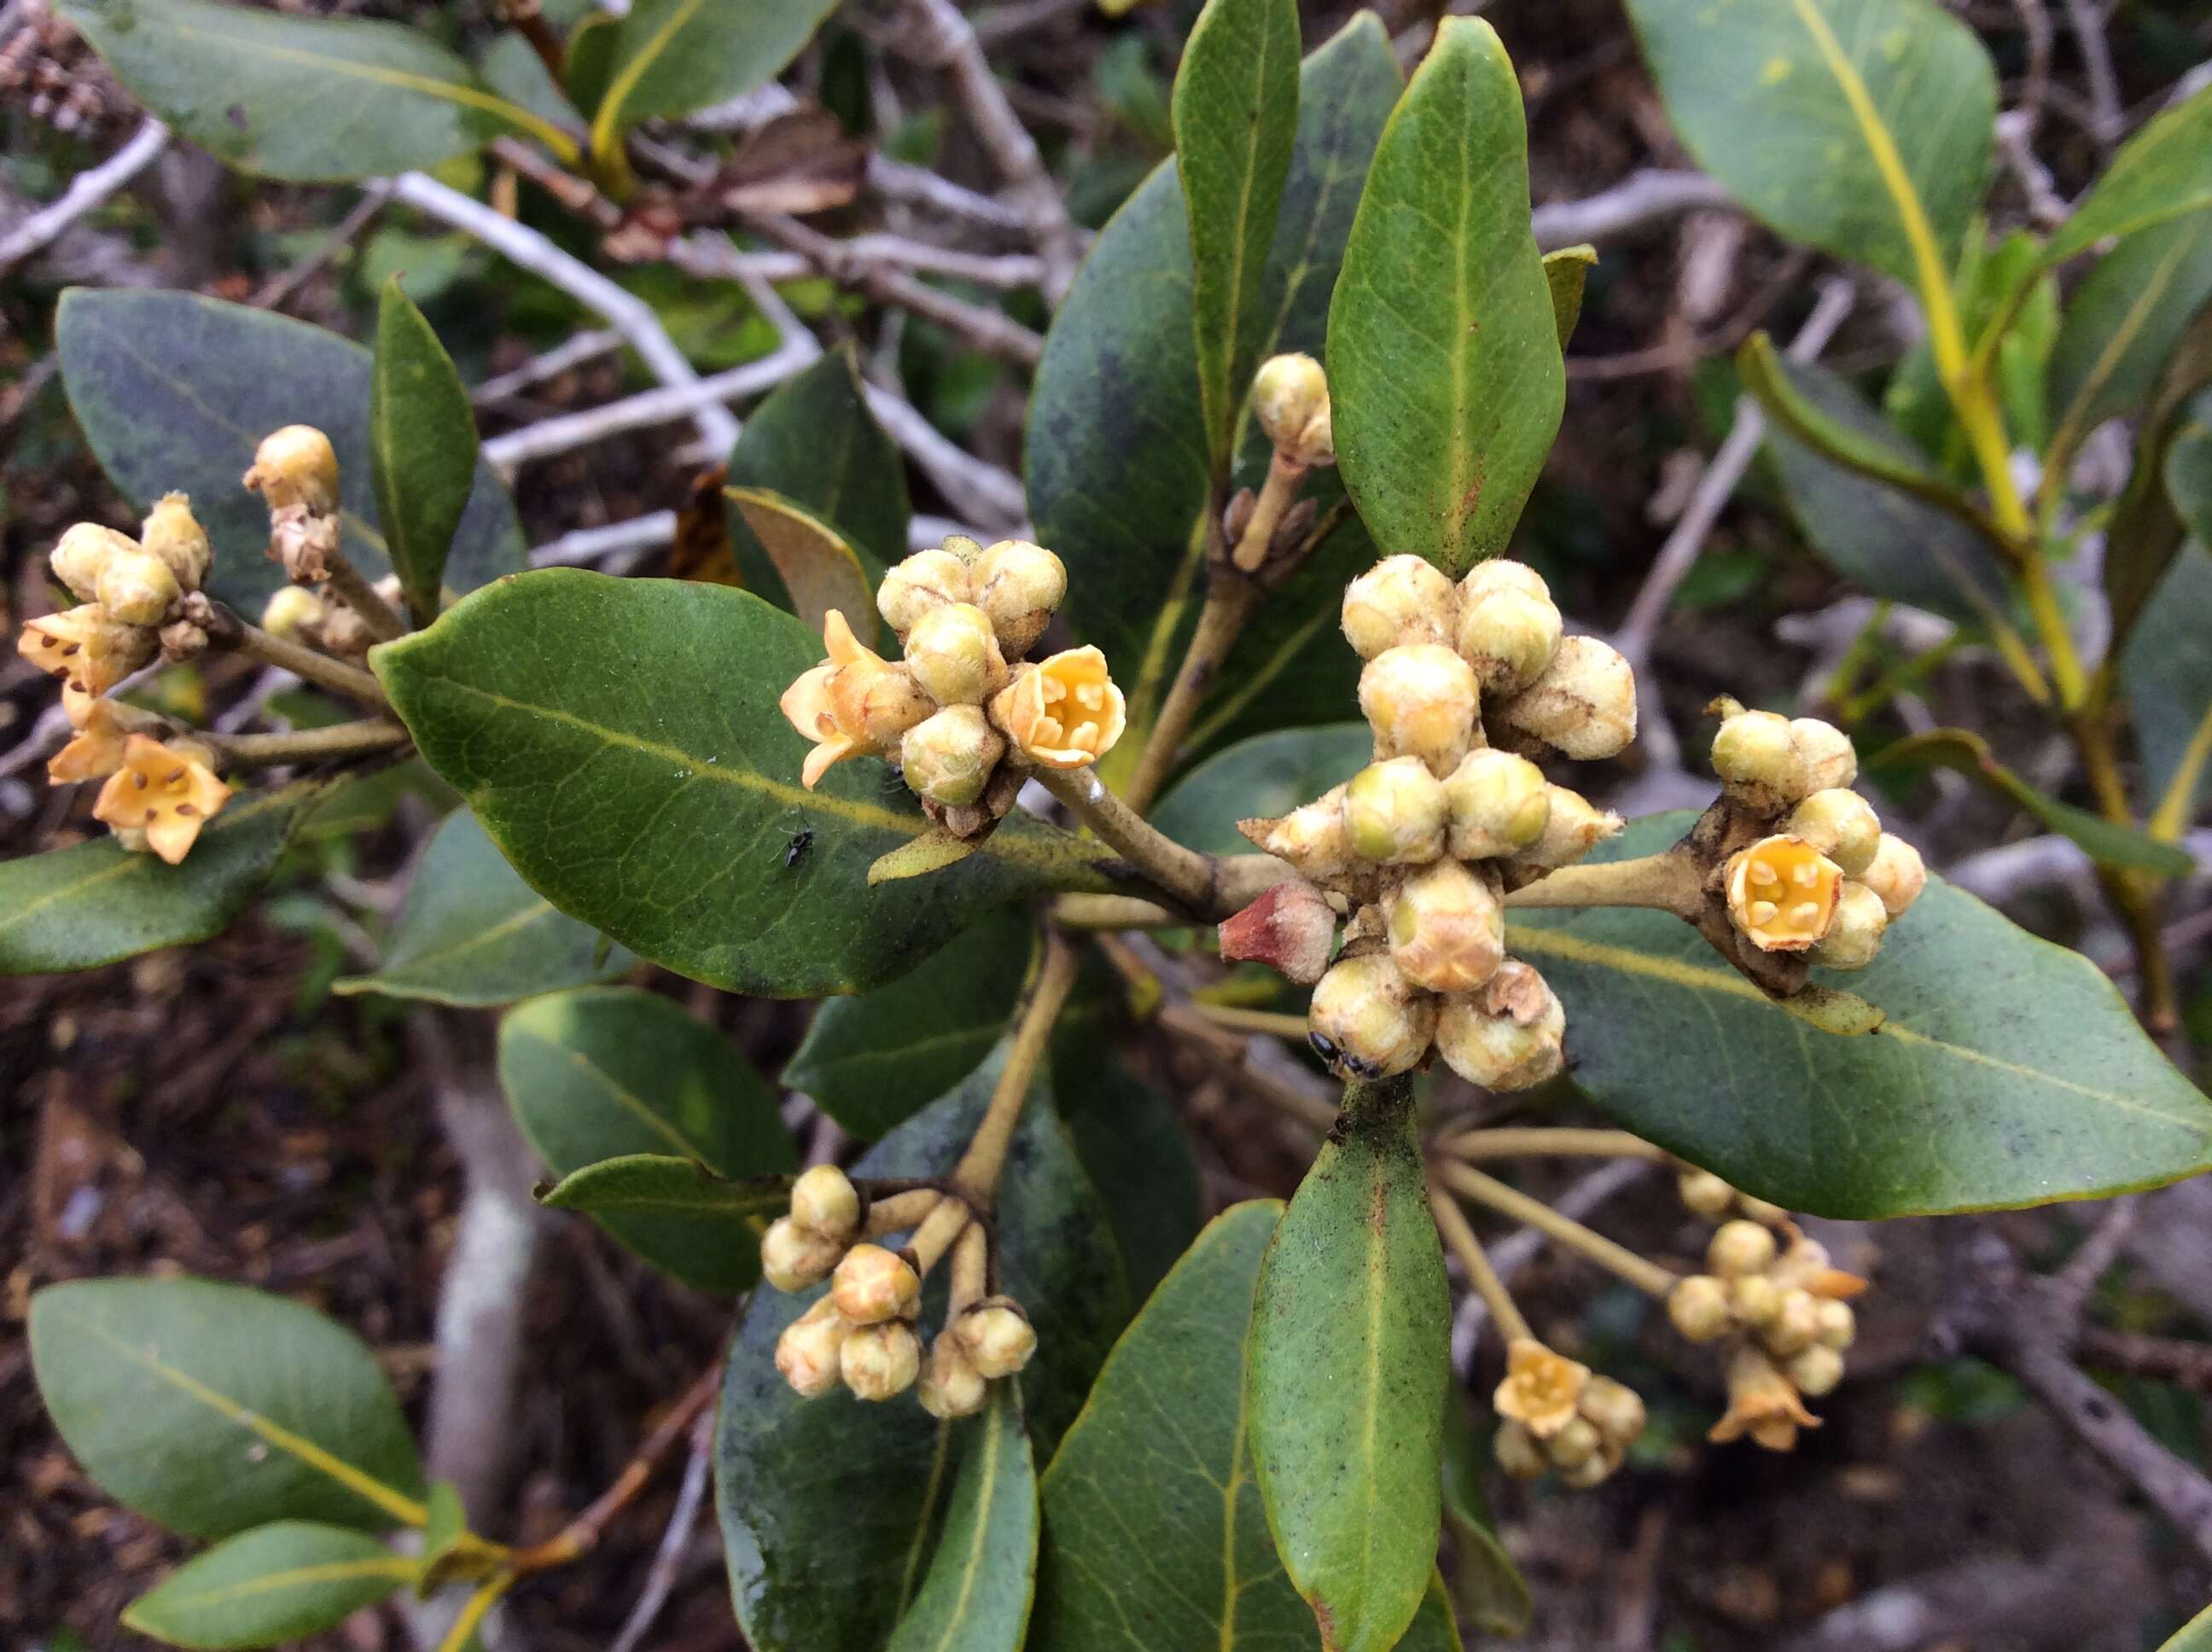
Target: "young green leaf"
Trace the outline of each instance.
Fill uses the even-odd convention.
[[[758,1275],[758,1239],[775,1212],[738,1210],[691,1167],[731,1180],[795,1170],[798,1155],[766,1081],[726,1040],[665,998],[633,988],[585,988],[535,999],[511,1011],[500,1024],[500,1078],[524,1132],[557,1175],[565,1177],[611,1160],[624,1161],[623,1187],[635,1187],[629,1155],[675,1157],[706,1207],[661,1199],[648,1205],[592,1201],[564,1181],[561,1203],[587,1209],[616,1239],[661,1268],[704,1290],[744,1290]],[[732,1218],[750,1232],[732,1232]]]
[[[1180,182],[1185,200],[1192,253],[1192,307],[1202,424],[1213,464],[1225,466],[1231,455],[1238,412],[1257,361],[1256,343],[1267,319],[1261,307],[1261,284],[1298,127],[1299,27],[1296,0],[1209,0],[1188,37],[1175,84],[1171,106]]]
[[[579,570],[546,569],[507,580],[454,607],[430,629],[373,651],[372,664],[434,769],[468,798],[489,835],[528,883],[563,910],[670,969],[736,991],[790,997],[860,991],[902,974],[984,910],[1043,890],[1109,889],[1104,852],[1018,811],[965,860],[928,877],[869,887],[866,870],[878,857],[931,829],[910,793],[872,759],[838,765],[810,793],[799,781],[806,744],[774,708],[787,684],[821,659],[821,644],[796,621],[746,592],[693,582],[611,579]]]
[[[1105,1206],[1124,1262],[1132,1301],[1148,1296],[1200,1230],[1203,1205],[1202,1177],[1188,1131],[1170,1099],[1110,1053],[1074,1072],[1054,1048],[1054,1087],[1079,1160]]]
[[[819,631],[829,610],[842,611],[858,635],[872,635],[875,622],[871,577],[853,547],[831,525],[782,495],[764,489],[730,488],[726,496],[775,569],[790,597],[791,611],[811,629]]]
[[[1434,1572],[1441,1517],[1439,1470],[1451,1309],[1442,1253],[1429,1206],[1411,1084],[1397,1082],[1347,1091],[1342,1117],[1275,1230],[1261,1266],[1253,1310],[1245,1395],[1255,1475],[1285,1570],[1319,1620],[1323,1644],[1340,1652],[1387,1652],[1413,1623]]]
[[[597,931],[563,914],[521,881],[465,806],[440,823],[409,883],[408,892],[376,971],[335,981],[331,990],[341,995],[369,993],[463,1006],[499,1005],[544,993],[614,979],[635,966],[635,957],[622,946],[604,947]]]
[[[790,1176],[777,1175],[733,1181],[720,1177],[696,1159],[657,1153],[632,1153],[589,1164],[563,1177],[539,1196],[547,1207],[586,1212],[611,1223],[634,1216],[684,1218],[687,1251],[696,1256],[719,1249],[739,1256],[756,1251],[769,1224],[788,1208]]]
[[[1993,143],[1997,85],[1990,59],[1972,30],[1927,0],[1630,0],[1630,13],[1673,124],[1698,165],[1721,180],[1749,211],[1785,236],[1875,266],[1923,292],[1947,275],[1987,183]]]
[[[1334,432],[1342,479],[1381,553],[1423,555],[1452,575],[1505,548],[1553,442],[1564,405],[1565,374],[1550,285],[1531,231],[1525,125],[1517,79],[1493,28],[1480,19],[1446,18],[1383,132],[1352,230],[1329,313],[1328,342]]]
[[[782,1082],[810,1096],[845,1129],[866,1139],[879,1138],[932,1100],[946,1093],[983,1061],[1003,1036],[1029,971],[1035,941],[1035,925],[1017,908],[981,917],[908,975],[862,995],[824,1002],[785,1070]]]
[[[2128,234],[2166,220],[2212,210],[2212,88],[2204,88],[2154,118],[2123,145],[2108,169],[2052,237],[2045,250],[2045,262],[2056,263],[2086,250],[2106,237]]]
[[[1543,254],[1542,263],[1550,295],[1559,347],[1564,352],[1578,319],[1589,271],[1599,262],[1595,247],[1582,243]]]
[[[605,157],[616,154],[623,133],[652,117],[680,115],[742,95],[775,76],[806,45],[833,0],[637,0],[623,19],[613,45],[604,91],[596,100],[591,141],[593,155]]]
[[[2124,238],[2090,270],[2068,304],[2049,366],[2049,399],[2059,422],[2053,451],[2070,454],[2097,425],[2137,408],[2148,398],[2194,316],[2212,299],[2212,210],[2142,229]]]
[[[270,532],[265,502],[239,485],[263,435],[291,422],[312,423],[329,435],[340,462],[343,544],[347,555],[372,580],[390,567],[372,487],[371,352],[325,331],[260,310],[175,291],[70,290],[64,295],[55,320],[58,348],[72,410],[100,464],[121,492],[143,508],[171,490],[186,491],[216,553],[208,587],[252,620],[285,576],[264,555]],[[443,580],[456,591],[468,591],[524,566],[521,531],[506,489],[486,464],[477,464],[473,491],[453,539]],[[223,14],[290,21],[222,6]]]
[[[2159,1652],[2212,1652],[2212,1606],[2208,1608],[2191,1620],[2161,1646]]]
[[[1500,1540],[1481,1481],[1490,1465],[1489,1440],[1471,1424],[1466,1397],[1455,1394],[1446,1400],[1443,1439],[1442,1488],[1443,1518],[1457,1555],[1448,1584],[1458,1614],[1485,1635],[1517,1638],[1527,1632],[1534,1608],[1530,1588]]]
[[[1055,1652],[1118,1652],[1137,1641],[1148,1647],[1311,1646],[1315,1616],[1282,1569],[1254,1478],[1243,1399],[1247,1327],[1261,1258],[1283,1206],[1273,1200],[1238,1204],[1215,1219],[1180,1258],[1113,1351],[1084,1412],[1048,1465],[1041,1486],[1046,1520],[1032,1641]],[[1450,1612],[1432,1586],[1400,1647],[1402,1652],[1457,1652]]]
[[[1038,1490],[1030,1442],[1021,1423],[1018,1398],[1009,1383],[995,1383],[959,1461],[936,1547],[913,1602],[889,1640],[887,1652],[1019,1652],[1030,1616],[1039,1543]]]
[[[2152,812],[2151,827],[2162,836],[2177,837],[2212,794],[2212,651],[2203,646],[2203,616],[2212,612],[2212,556],[2201,543],[2185,548],[2171,565],[2130,636],[2123,659],[2123,679],[2142,760],[2144,808]],[[2203,493],[2197,498],[2197,520],[2212,527],[2212,436],[2196,440],[2205,468]]]
[[[237,797],[210,821],[185,860],[173,867],[150,853],[129,852],[110,836],[0,863],[0,976],[90,969],[160,948],[191,943],[221,932],[274,874],[283,853],[314,807],[331,790],[328,781],[307,780],[273,792]]]
[[[422,1562],[392,1552],[379,1539],[358,1530],[289,1519],[256,1527],[222,1541],[175,1570],[122,1612],[124,1627],[174,1646],[217,1652],[283,1645],[333,1629],[350,1613],[387,1597],[420,1572]]]
[[[1279,817],[1316,798],[1368,765],[1373,759],[1374,736],[1365,722],[1347,722],[1279,731],[1241,740],[1192,768],[1164,797],[1152,818],[1161,832],[1192,848],[1215,855],[1250,853],[1251,845],[1237,829],[1241,818]]]
[[[1565,1004],[1575,1078],[1599,1106],[1639,1134],[1790,1210],[1863,1219],[2035,1205],[2157,1185],[2212,1167],[2212,1103],[2159,1054],[2109,981],[2086,958],[2030,935],[1970,896],[1931,878],[1922,897],[1893,925],[1870,967],[1814,978],[1864,1008],[1860,1035],[1832,1032],[1770,999],[1719,960],[1694,930],[1662,914],[1620,909],[1510,914],[1509,950],[1540,969]],[[1656,853],[1686,830],[1691,817],[1679,813],[1639,820],[1593,859]]]
[[[379,320],[372,367],[369,426],[372,475],[387,556],[417,624],[426,624],[440,612],[444,567],[473,487],[478,440],[468,392],[434,330],[406,295],[395,274],[380,295]]]
[[[907,556],[910,509],[904,464],[898,449],[870,412],[854,355],[848,348],[831,350],[772,392],[747,418],[729,460],[729,480],[734,487],[763,489],[781,495],[833,529],[859,553],[872,586],[885,568]],[[792,605],[781,596],[781,577],[739,523],[732,531],[750,587],[781,607]],[[867,633],[856,615],[849,616],[860,635]]]
[[[2122,649],[2190,532],[2199,531],[2206,519],[2203,490],[2211,481],[2201,432],[2212,426],[2212,307],[2193,318],[2162,367],[2147,405],[2137,420],[2135,469],[2107,520],[2103,584],[2111,615],[2112,647]]]
[[[422,1521],[424,1486],[415,1449],[396,1399],[370,1351],[350,1332],[312,1310],[264,1292],[200,1280],[116,1278],[50,1285],[32,1297],[28,1343],[40,1394],[58,1431],[87,1473],[109,1496],[164,1527],[191,1535],[221,1538],[277,1520],[316,1521],[371,1532]]]

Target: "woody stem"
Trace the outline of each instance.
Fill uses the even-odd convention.
[[[377,592],[340,550],[330,550],[325,562],[328,576],[326,587],[353,611],[378,641],[389,641],[406,635],[409,628],[404,619]]]
[[[305,646],[272,635],[242,620],[228,610],[216,609],[217,625],[210,631],[210,639],[263,663],[289,671],[302,679],[382,712],[390,708],[380,685],[369,672],[334,659]]]
[[[1160,708],[1125,791],[1130,806],[1138,811],[1149,808],[1165,782],[1206,690],[1215,678],[1263,594],[1259,586],[1248,577],[1234,575],[1210,580],[1206,598],[1176,676]]]
[[[410,739],[409,731],[397,722],[383,719],[368,719],[318,728],[259,734],[195,736],[213,749],[226,766],[246,767],[275,765],[355,756],[401,746]]]
[[[1043,963],[1018,1019],[1011,1045],[982,1121],[949,1180],[971,1211],[986,1215],[992,1210],[1011,1141],[1054,1023],[1072,989],[1077,972],[1078,955],[1064,938],[1047,930]]]
[[[1440,1139],[1434,1145],[1435,1151],[1463,1160],[1543,1156],[1607,1157],[1639,1158],[1655,1163],[1668,1163],[1670,1156],[1662,1149],[1626,1131],[1541,1127],[1477,1128]]]
[[[1100,838],[1129,860],[1144,877],[1197,918],[1212,921],[1230,915],[1290,873],[1283,864],[1264,856],[1209,857],[1176,844],[1143,819],[1131,805],[1108,790],[1091,767],[1074,770],[1038,770],[1036,779]]]

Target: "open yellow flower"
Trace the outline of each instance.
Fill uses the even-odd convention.
[[[18,639],[18,652],[38,668],[64,680],[70,686],[92,696],[104,694],[154,657],[160,645],[154,629],[117,623],[95,602],[27,622]]]
[[[88,695],[65,684],[62,691],[63,705],[76,735],[48,762],[48,779],[57,784],[66,784],[106,777],[124,767],[128,734],[112,701]]]
[[[231,793],[213,771],[206,749],[185,740],[167,744],[144,734],[128,736],[121,767],[108,778],[94,805],[94,817],[110,825],[128,842],[131,832],[143,832],[147,846],[172,865],[182,861],[208,820],[226,805]]]
[[[1515,1339],[1508,1346],[1508,1375],[1495,1391],[1494,1408],[1500,1416],[1519,1423],[1538,1439],[1550,1438],[1576,1418],[1579,1401],[1591,1375],[1588,1368],[1554,1351],[1532,1338]]]
[[[824,641],[829,656],[822,664],[802,673],[780,698],[780,709],[802,736],[817,743],[801,769],[803,784],[811,791],[830,768],[848,757],[882,754],[936,708],[902,667],[890,665],[857,640],[842,613],[833,609],[824,616]]]
[[[1820,1420],[1807,1410],[1794,1383],[1765,1353],[1747,1345],[1738,1351],[1732,1360],[1728,1380],[1729,1409],[1708,1433],[1708,1440],[1722,1444],[1747,1435],[1758,1444],[1770,1450],[1784,1451],[1793,1449],[1799,1429],[1820,1426]]]
[[[1797,951],[1810,948],[1826,935],[1834,917],[1842,878],[1841,870],[1801,837],[1782,835],[1765,838],[1736,853],[1729,863],[1726,890],[1729,912],[1735,926],[1755,945],[1768,951]]]
[[[1126,708],[1123,695],[1111,679],[1104,656],[1094,645],[1059,653],[1025,670],[990,702],[991,720],[1007,735],[1023,760],[1041,768],[1067,771],[1091,764],[1113,747],[1125,727]]]

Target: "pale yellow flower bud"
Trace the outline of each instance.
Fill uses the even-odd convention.
[[[849,1248],[836,1266],[831,1291],[840,1313],[856,1325],[871,1325],[890,1320],[912,1318],[919,1305],[921,1281],[913,1266],[902,1256],[881,1246],[864,1242]]]
[[[1553,661],[1562,642],[1562,616],[1547,591],[1528,588],[1528,580],[1541,587],[1541,579],[1522,565],[1487,562],[1478,565],[1463,580],[1460,591],[1460,616],[1455,637],[1457,648],[1477,673],[1486,694],[1502,697],[1514,695],[1534,684]],[[1490,571],[1508,567],[1520,568],[1527,580],[1516,574]]]
[[[1689,1341],[1700,1344],[1711,1342],[1728,1333],[1734,1325],[1727,1284],[1719,1278],[1704,1275],[1691,1275],[1680,1279],[1668,1294],[1668,1314],[1676,1330]]]
[[[1497,889],[1456,860],[1440,859],[1405,878],[1386,902],[1386,922],[1392,957],[1403,975],[1417,986],[1438,993],[1467,993],[1491,981],[1503,960],[1505,927],[1504,908]]]
[[[1728,1280],[1729,1307],[1736,1321],[1756,1330],[1771,1325],[1782,1311],[1784,1288],[1766,1273],[1748,1273]]]
[[[1549,665],[1527,689],[1504,701],[1498,712],[1504,723],[1576,760],[1593,760],[1616,756],[1632,741],[1637,726],[1637,699],[1633,672],[1626,659],[1608,645],[1588,636],[1564,637]]]
[[[96,524],[81,521],[66,531],[49,556],[50,566],[56,578],[82,603],[96,602],[99,574],[113,555],[140,550],[138,543],[120,531]]]
[[[992,722],[1006,733],[1021,761],[1042,768],[1069,770],[1091,765],[1113,748],[1126,727],[1126,703],[1121,689],[1112,681],[1103,653],[1088,644],[1019,668],[1012,682],[991,701]]]
[[[1735,1191],[1724,1179],[1711,1172],[1694,1168],[1684,1169],[1678,1176],[1678,1193],[1685,1207],[1699,1217],[1717,1222],[1727,1216],[1735,1205]]]
[[[1857,760],[1850,737],[1823,720],[1809,718],[1796,718],[1790,723],[1794,741],[1805,762],[1807,793],[1850,787],[1857,774]]]
[[[1520,1423],[1536,1439],[1548,1442],[1577,1419],[1577,1406],[1591,1375],[1587,1367],[1553,1351],[1536,1339],[1523,1336],[1510,1340],[1507,1351],[1507,1375],[1494,1392],[1493,1408],[1498,1416]]]
[[[975,602],[989,617],[1006,659],[1019,659],[1037,641],[1066,595],[1067,574],[1061,559],[1043,547],[1026,541],[1002,540],[983,550],[971,570]]]
[[[297,424],[281,428],[264,437],[258,447],[253,464],[243,478],[243,486],[261,492],[272,511],[296,505],[316,515],[329,515],[337,509],[339,495],[338,465],[333,447],[324,432],[309,425]]]
[[[1820,1327],[1818,1303],[1810,1292],[1796,1286],[1781,1290],[1774,1315],[1759,1331],[1759,1340],[1765,1349],[1778,1358],[1791,1357],[1815,1345]]]
[[[1778,1248],[1772,1233],[1760,1224],[1741,1218],[1723,1224],[1710,1240],[1706,1261],[1711,1273],[1725,1280],[1765,1272],[1776,1260]]]
[[[1589,1490],[1601,1483],[1612,1474],[1619,1466],[1621,1454],[1610,1449],[1601,1448],[1571,1467],[1563,1467],[1559,1471],[1562,1484],[1572,1490]]]
[[[1548,871],[1582,861],[1597,847],[1619,834],[1625,828],[1622,817],[1614,812],[1598,809],[1577,792],[1563,787],[1547,784],[1548,806],[1544,828],[1536,839],[1509,859],[1515,869]]]
[[[877,605],[883,618],[902,640],[925,615],[942,606],[973,602],[974,588],[968,563],[951,549],[931,549],[913,554],[888,570],[878,592]]]
[[[1825,1345],[1818,1345],[1802,1350],[1789,1359],[1784,1369],[1785,1376],[1807,1397],[1820,1398],[1830,1394],[1839,1383],[1844,1373],[1845,1363],[1840,1351]]]
[[[1807,762],[1796,740],[1789,720],[1770,711],[1741,711],[1722,720],[1710,753],[1716,773],[1732,789],[1749,794],[1765,806],[1776,807],[1805,795],[1809,789]]]
[[[1640,1436],[1646,1423],[1646,1408],[1638,1394],[1625,1384],[1601,1376],[1593,1376],[1587,1383],[1577,1404],[1581,1416],[1594,1424],[1607,1446],[1616,1450],[1625,1449]]]
[[[1502,1471],[1516,1479],[1533,1479],[1540,1478],[1550,1468],[1550,1461],[1543,1448],[1524,1425],[1509,1419],[1500,1424],[1493,1437],[1492,1452]]]
[[[987,1382],[976,1370],[957,1334],[950,1329],[941,1332],[932,1344],[930,1356],[920,1376],[917,1396],[924,1410],[942,1421],[973,1415],[982,1408],[988,1394]]]
[[[1255,818],[1240,822],[1239,830],[1263,852],[1285,860],[1304,878],[1320,884],[1330,882],[1350,872],[1357,859],[1346,823],[1343,785],[1284,817],[1273,819]]]
[[[899,762],[908,787],[919,796],[946,805],[971,805],[980,799],[1007,745],[1005,738],[992,726],[981,708],[972,705],[948,705],[906,732],[899,745]]]
[[[1836,865],[1848,877],[1858,877],[1873,863],[1882,837],[1881,826],[1871,805],[1857,793],[1847,788],[1826,788],[1807,796],[1780,825],[1781,832],[1802,838]]]
[[[144,520],[141,532],[144,550],[162,559],[184,592],[200,590],[211,563],[212,551],[206,532],[191,511],[188,495],[179,491],[164,495]]]
[[[856,1236],[861,1222],[860,1194],[844,1171],[835,1165],[824,1164],[811,1167],[799,1176],[791,1189],[790,1218],[803,1228],[836,1242],[848,1242]]]
[[[1841,871],[1805,841],[1788,835],[1766,837],[1735,853],[1727,864],[1724,886],[1730,918],[1738,930],[1755,946],[1768,951],[1803,951],[1826,935],[1834,916],[1842,884]]]
[[[1820,1299],[1817,1303],[1818,1323],[1815,1338],[1820,1345],[1839,1352],[1850,1349],[1856,1339],[1856,1318],[1854,1311],[1847,1303],[1832,1299]]]
[[[99,604],[112,619],[128,625],[160,626],[184,593],[166,561],[143,550],[117,550],[107,558],[100,573],[97,592]]]
[[[1438,1018],[1436,1038],[1437,1050],[1452,1070],[1473,1084],[1498,1091],[1531,1088],[1554,1077],[1564,1065],[1564,1009],[1540,974],[1526,963],[1508,959],[1484,987],[1474,994],[1447,999]]]
[[[1368,1082],[1413,1069],[1425,1055],[1437,1029],[1437,999],[1409,982],[1389,956],[1377,953],[1340,961],[1325,973],[1314,990],[1309,1013],[1310,1042],[1321,1057],[1344,1077]]]
[[[1480,701],[1474,671],[1456,653],[1438,644],[1412,644],[1388,649],[1366,665],[1358,684],[1358,703],[1374,733],[1378,759],[1406,756],[1422,758],[1438,776],[1449,774],[1468,752],[1475,728]]]
[[[1890,918],[1879,896],[1864,883],[1845,882],[1839,890],[1836,909],[1827,932],[1807,955],[1811,962],[1829,968],[1849,970],[1866,967],[1877,955]]]
[[[1443,784],[1419,757],[1406,756],[1370,765],[1345,785],[1342,806],[1345,824],[1353,852],[1365,860],[1383,865],[1419,865],[1435,859],[1443,853],[1449,804]]]
[[[153,659],[160,646],[155,630],[116,621],[96,602],[26,622],[18,638],[18,653],[36,667],[58,677],[82,694],[102,695]]]
[[[272,593],[264,609],[260,623],[263,629],[283,640],[296,639],[302,632],[320,627],[325,617],[325,606],[319,596],[303,586],[287,585]]]
[[[972,1305],[958,1317],[954,1328],[968,1358],[979,1376],[988,1381],[1013,1375],[1024,1368],[1036,1350],[1037,1336],[1025,1313],[1010,1298],[1002,1296],[986,1298]]]
[[[1300,465],[1327,465],[1334,462],[1328,389],[1323,368],[1310,355],[1297,353],[1273,355],[1261,365],[1252,383],[1252,404],[1255,418],[1275,447]]]
[[[1879,897],[1891,920],[1901,916],[1920,895],[1928,876],[1921,856],[1914,847],[1893,835],[1884,834],[1874,859],[1859,879]]]
[[[1570,1477],[1599,1457],[1605,1442],[1601,1430],[1589,1418],[1577,1415],[1566,1422],[1546,1442],[1546,1452],[1552,1464]]]
[[[1449,854],[1461,860],[1477,860],[1516,853],[1537,842],[1549,821],[1552,789],[1537,766],[1523,757],[1490,747],[1469,751],[1444,781],[1449,811],[1447,845]]]
[[[763,1276],[772,1288],[787,1292],[801,1291],[828,1278],[845,1250],[843,1241],[804,1226],[787,1216],[772,1222],[762,1237],[761,1252]]]
[[[1370,659],[1394,647],[1415,644],[1449,644],[1455,627],[1457,598],[1450,579],[1422,557],[1402,554],[1386,558],[1350,581],[1342,601],[1341,624],[1346,637],[1361,657]]]
[[[779,1337],[775,1353],[775,1366],[788,1385],[804,1398],[817,1398],[838,1387],[842,1380],[841,1350],[853,1327],[837,1313],[834,1302],[825,1296],[789,1324]]]
[[[989,617],[981,609],[969,604],[947,604],[932,609],[915,622],[905,639],[905,661],[920,687],[940,706],[963,705],[979,706],[1006,684],[1008,671]]]
[[[889,1400],[914,1385],[920,1372],[921,1356],[921,1339],[913,1327],[901,1320],[858,1325],[845,1336],[840,1348],[841,1375],[856,1399],[872,1403]]]
[[[209,819],[227,805],[231,793],[213,771],[211,756],[205,748],[185,739],[164,743],[143,734],[131,734],[126,740],[122,765],[105,783],[94,808],[94,817],[116,828],[143,831],[148,847],[171,865],[182,861]]]

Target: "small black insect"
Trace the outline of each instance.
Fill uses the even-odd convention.
[[[784,865],[787,870],[795,869],[805,857],[811,849],[815,835],[811,829],[801,830],[791,839],[784,853]]]
[[[1340,1052],[1332,1041],[1317,1030],[1309,1032],[1309,1041],[1316,1054],[1325,1064],[1334,1066],[1339,1060]]]

